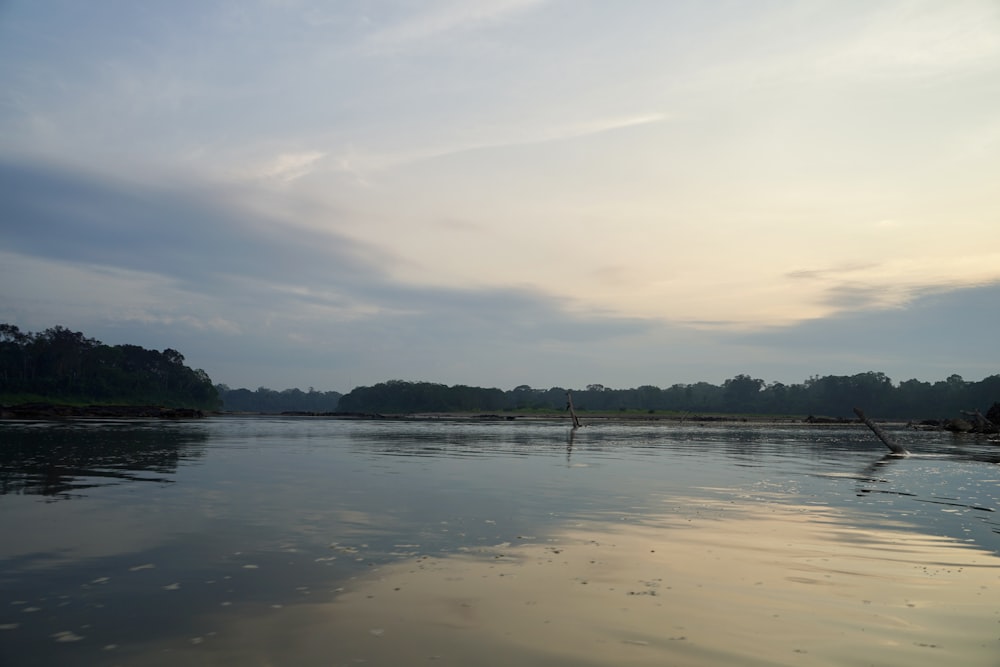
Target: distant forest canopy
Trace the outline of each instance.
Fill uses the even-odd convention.
[[[566,388],[536,389],[524,384],[511,390],[396,380],[356,388],[345,395],[332,391],[288,389],[279,392],[262,386],[255,391],[213,384],[204,370],[188,368],[181,353],[169,348],[161,352],[132,345],[109,346],[59,325],[38,333],[23,332],[15,325],[0,324],[0,403],[9,404],[35,401],[143,405],[254,412],[346,412],[369,413],[556,411],[566,408]],[[743,373],[718,386],[705,382],[672,385],[663,389],[649,384],[631,389],[612,389],[596,383],[571,391],[577,411],[657,411],[851,417],[854,405],[863,408],[872,418],[933,419],[951,418],[965,409],[985,412],[1000,399],[1000,374],[972,383],[955,374],[934,383],[913,379],[894,384],[884,373],[872,371],[849,376],[814,376],[800,384],[769,383]]]
[[[896,385],[882,372],[867,372],[849,376],[814,376],[800,384],[769,383],[742,373],[718,386],[707,383],[676,384],[664,389],[649,385],[631,389],[611,389],[599,384],[570,390],[577,411],[660,411],[850,417],[854,406],[863,408],[871,417],[909,419],[939,419],[952,417],[964,410],[980,410],[985,413],[995,401],[1000,401],[1000,375],[994,375],[977,382],[964,381],[958,374],[933,383],[911,379]],[[393,380],[371,386],[359,387],[340,397],[339,412],[387,413],[540,410],[562,410],[566,408],[566,388],[535,389],[524,384],[512,390]]]
[[[297,388],[278,391],[260,386],[255,392],[245,388],[233,389],[224,384],[218,384],[216,388],[222,402],[222,410],[234,412],[257,412],[274,414],[284,412],[311,412],[320,413],[337,411],[341,393],[333,391],[318,392],[311,386],[307,393]]]
[[[7,404],[41,401],[49,402],[148,405],[216,410],[220,404],[218,394],[206,371],[187,367],[182,353],[168,348],[161,352],[127,344],[110,346],[59,325],[38,333],[23,332],[15,325],[0,324],[0,402]]]

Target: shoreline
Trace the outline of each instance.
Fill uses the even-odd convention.
[[[88,405],[82,406],[39,402],[37,403],[26,403],[8,406],[0,406],[0,419],[46,420],[83,419],[199,419],[206,416],[203,410],[192,408],[183,408],[148,405]]]
[[[823,427],[864,425],[859,419],[826,417],[774,415],[694,414],[663,414],[603,412],[590,414],[577,414],[584,426],[616,423],[678,425],[688,424],[729,426],[746,425],[775,425]],[[535,423],[542,422],[561,422],[572,423],[572,417],[566,412],[494,413],[453,412],[385,413],[310,412],[305,411],[286,411],[279,413],[235,412],[216,412],[219,417],[274,417],[369,421],[482,423],[505,422]],[[904,420],[888,419],[880,422],[890,424],[907,424]]]

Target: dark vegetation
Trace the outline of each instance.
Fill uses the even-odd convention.
[[[219,407],[219,394],[205,371],[185,366],[183,354],[168,348],[161,352],[132,345],[109,346],[59,325],[38,333],[24,332],[11,324],[0,324],[0,403],[7,405],[44,402],[82,405],[89,403],[129,406],[144,405],[213,410]]]
[[[968,410],[987,411],[1000,396],[1000,375],[994,375],[977,382],[964,381],[958,374],[933,383],[913,379],[895,384],[881,372],[868,372],[849,376],[815,376],[800,384],[769,383],[742,374],[727,380],[720,386],[707,383],[676,384],[664,389],[649,385],[631,389],[612,389],[594,383],[583,389],[571,389],[576,410],[582,412],[671,412],[819,416],[853,419],[852,407],[862,405],[868,414],[882,418],[915,419],[946,419]],[[566,408],[566,388],[535,389],[524,384],[511,390],[393,380],[372,386],[358,387],[341,397],[338,406],[340,412],[366,413],[558,411]]]
[[[336,412],[361,414],[547,412],[565,410],[567,388],[536,389],[524,384],[511,390],[396,380],[356,388],[344,395],[331,391],[289,389],[278,391],[262,387],[254,391],[213,384],[204,370],[188,368],[177,350],[152,351],[135,345],[109,346],[59,325],[38,333],[23,332],[10,324],[0,324],[0,404],[10,405],[37,402],[183,408],[271,413],[298,412],[319,414]],[[646,385],[630,389],[613,389],[597,384],[571,390],[577,412],[653,414],[657,413],[744,414],[853,419],[852,408],[860,405],[871,417],[916,420],[945,420],[970,411],[982,411],[994,424],[1000,416],[1000,374],[970,383],[957,374],[933,383],[910,379],[897,384],[880,371],[845,376],[814,376],[800,384],[769,383],[742,373],[718,386],[705,382],[672,385],[666,388]]]
[[[222,410],[234,412],[255,412],[276,414],[286,412],[328,413],[336,411],[341,394],[334,391],[317,391],[311,386],[307,393],[297,388],[278,391],[260,386],[255,392],[245,388],[232,389],[222,383],[216,386],[222,403]]]

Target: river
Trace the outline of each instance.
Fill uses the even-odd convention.
[[[215,417],[197,421],[132,421],[0,422],[0,663],[6,667],[65,665],[223,665],[258,666],[403,665],[954,665],[996,667],[1000,659],[1000,445],[979,437],[893,429],[911,455],[896,459],[865,427],[731,424],[590,423],[573,432],[561,421],[345,421],[319,418]]]

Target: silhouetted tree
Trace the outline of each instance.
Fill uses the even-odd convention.
[[[53,401],[153,404],[175,407],[214,409],[218,406],[218,394],[205,370],[185,367],[183,354],[169,348],[161,352],[132,345],[109,346],[61,326],[56,326],[39,333],[22,332],[14,325],[0,323],[0,396],[9,403],[24,398]]]
[[[672,385],[664,390],[648,384],[632,389],[616,390],[600,384],[589,384],[583,389],[571,389],[577,411],[664,410],[709,413],[746,413],[792,415],[808,414],[851,417],[854,405],[861,405],[872,415],[906,419],[952,415],[963,409],[987,410],[1000,395],[1000,375],[991,376],[978,383],[967,382],[957,375],[933,384],[910,379],[896,387],[884,373],[871,371],[848,376],[813,376],[799,384],[770,383],[741,373],[718,386],[705,382]],[[460,385],[450,387],[441,384],[393,380],[368,387],[359,387],[340,399],[339,411],[392,413],[515,410],[564,410],[566,389],[559,387],[543,390],[522,384],[507,392]]]

